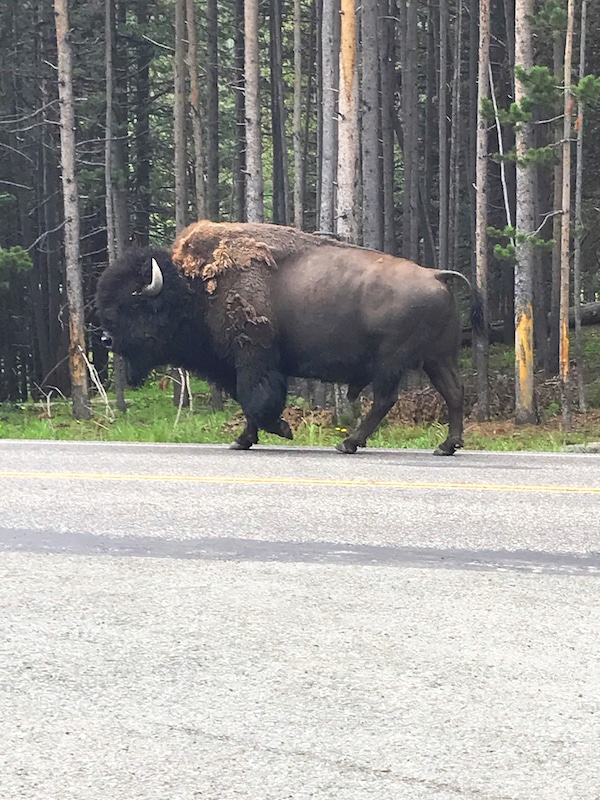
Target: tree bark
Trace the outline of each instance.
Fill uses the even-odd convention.
[[[405,34],[403,38],[402,71],[402,115],[404,142],[403,150],[404,162],[403,225],[403,239],[401,252],[406,257],[415,261],[419,260],[418,222],[419,192],[418,133],[418,96],[417,87],[418,83],[417,64],[418,35],[417,0],[404,0]]]
[[[463,2],[459,0],[457,15],[455,20],[454,51],[453,58],[454,66],[452,79],[449,172],[448,246],[448,268],[457,270],[457,255],[461,207],[460,200],[460,184],[461,124],[462,110],[461,105],[462,83],[461,79],[462,51]]]
[[[559,327],[560,305],[560,251],[561,229],[561,216],[557,214],[553,219],[553,230],[552,237],[555,242],[552,253],[552,277],[550,305],[548,340],[546,371],[549,375],[557,375],[559,371],[559,342],[560,338]],[[557,211],[561,208],[562,196],[562,163],[559,161],[554,168],[553,197],[553,210]],[[564,52],[564,36],[558,33],[554,36],[553,45],[553,68],[555,76],[560,74]],[[555,133],[555,144],[558,150],[562,136],[562,126],[557,122],[554,127]]]
[[[356,78],[356,19],[355,0],[341,0],[340,57],[339,65],[340,75],[338,127],[337,206],[336,220],[338,233],[348,241],[355,242],[357,236],[356,213],[356,194],[358,143],[357,89]]]
[[[235,77],[234,81],[235,91],[235,120],[236,124],[234,150],[233,169],[233,219],[242,222],[246,220],[245,198],[246,192],[246,153],[245,120],[244,36],[244,0],[234,0],[234,63]]]
[[[246,140],[247,144],[246,157],[247,174],[246,189],[246,206],[248,222],[264,222],[264,196],[261,137],[259,50],[258,45],[259,15],[258,0],[245,0],[244,9],[245,55],[245,91],[246,113]]]
[[[489,314],[487,242],[488,139],[487,132],[487,122],[482,113],[482,104],[489,95],[489,81],[490,9],[489,0],[479,0],[479,23],[477,119],[475,176],[475,251],[476,255],[475,268],[476,283],[483,305],[483,331],[474,341],[477,390],[477,418],[480,422],[489,418],[489,340],[488,336]]]
[[[135,210],[133,238],[136,243],[146,247],[149,243],[150,219],[150,168],[151,156],[150,131],[150,63],[152,59],[152,45],[140,37],[136,44],[137,48],[135,86]],[[148,7],[147,0],[136,0],[136,20],[138,27],[143,29],[148,19]]]
[[[533,258],[531,236],[535,228],[532,172],[534,167],[527,162],[527,154],[531,144],[531,126],[529,122],[521,122],[516,132],[517,179],[516,200],[516,221],[517,233],[526,238],[515,243],[516,258],[514,282],[515,310],[515,423],[520,424],[532,424],[537,421],[534,403],[533,313]],[[531,18],[533,11],[533,0],[516,0],[515,11],[515,65],[529,71],[532,67]],[[526,98],[525,87],[515,74],[515,102],[520,103]]]
[[[304,160],[302,114],[302,5],[301,0],[294,0],[293,12],[294,30],[294,92],[293,125],[294,180],[293,187],[293,199],[294,225],[302,230],[304,222],[304,198],[303,194],[304,184]]]
[[[581,252],[583,228],[582,203],[583,185],[583,141],[584,119],[584,104],[579,100],[578,107],[577,126],[575,207],[574,262],[573,268],[574,278],[575,351],[577,370],[578,404],[580,412],[586,412],[587,408],[584,384],[584,369],[583,346],[581,331],[581,304],[582,296],[581,273]],[[581,9],[579,55],[579,66],[578,79],[582,79],[585,73],[586,47],[587,0],[582,0]]]
[[[187,224],[187,185],[186,162],[185,109],[185,52],[184,48],[185,32],[185,0],[175,0],[175,45],[174,68],[174,141],[175,151],[174,162],[175,184],[175,213],[176,233],[180,232]]]
[[[318,230],[335,232],[334,217],[336,170],[337,159],[336,154],[337,128],[336,124],[337,92],[337,73],[335,57],[337,52],[335,31],[338,2],[334,0],[322,0],[321,27],[321,94],[322,122],[321,127],[320,180]]]
[[[438,151],[439,155],[438,174],[439,198],[438,239],[439,264],[441,268],[448,268],[448,224],[449,208],[448,185],[448,146],[447,113],[448,53],[448,0],[439,0],[439,52],[440,56],[438,91]]]
[[[82,279],[79,258],[79,197],[75,166],[75,122],[72,77],[72,62],[68,13],[68,0],[54,0],[54,9],[58,56],[58,84],[60,115],[61,164],[65,223],[64,230],[67,297],[69,312],[69,360],[73,416],[77,419],[90,419],[91,415],[86,358],[85,323]]]
[[[567,17],[567,28],[565,38],[564,69],[564,104],[562,158],[562,216],[561,225],[560,304],[559,327],[560,332],[559,367],[563,424],[566,429],[571,429],[571,402],[570,379],[568,321],[570,282],[570,228],[571,206],[571,117],[574,103],[571,87],[572,55],[574,19],[574,0],[568,0]]]
[[[273,148],[273,223],[288,224],[291,212],[287,146],[285,133],[286,115],[284,96],[281,10],[279,0],[270,0],[270,61],[271,83],[271,124]]]
[[[383,248],[386,253],[396,254],[396,238],[394,188],[395,157],[394,136],[395,103],[396,19],[396,0],[384,0],[379,21],[380,53],[382,149],[383,193],[382,209],[383,217]]]
[[[218,89],[219,77],[218,44],[219,29],[218,20],[218,0],[206,0],[207,54],[206,75],[207,91],[206,95],[207,155],[206,205],[209,218],[216,221],[220,218],[220,164],[219,151],[220,147],[219,136],[219,98]]]
[[[361,124],[362,164],[362,226],[364,246],[379,250],[383,250],[382,175],[380,151],[381,131],[381,121],[379,96],[379,69],[378,26],[379,4],[378,0],[363,0],[361,18],[362,90]]]
[[[197,40],[194,9],[194,0],[186,0],[186,15],[188,44],[187,53],[187,65],[190,84],[190,111],[194,149],[195,204],[197,219],[204,219],[206,215],[205,155],[204,138],[202,128],[202,119],[197,67]]]
[[[119,179],[123,177],[116,174],[114,89],[115,85],[114,57],[116,32],[115,27],[114,1],[105,0],[105,71],[106,93],[105,148],[105,192],[107,251],[109,265],[113,264],[118,257],[122,255],[125,245],[122,228],[127,227],[126,220],[116,221],[119,213],[117,195]],[[113,374],[116,397],[116,404],[119,411],[125,413],[127,409],[125,398],[125,371],[121,356],[113,354]]]

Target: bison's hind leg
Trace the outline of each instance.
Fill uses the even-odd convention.
[[[449,356],[440,359],[424,361],[424,369],[433,385],[446,401],[448,412],[449,427],[447,439],[434,450],[434,455],[453,455],[456,450],[463,447],[463,409],[464,389],[453,357]]]
[[[359,447],[365,447],[367,440],[373,433],[397,400],[400,376],[386,376],[373,379],[373,402],[370,410],[354,432],[342,442],[335,446],[337,451],[346,454],[354,454]]]

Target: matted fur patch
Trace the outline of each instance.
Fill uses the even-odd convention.
[[[201,275],[206,287],[206,291],[211,295],[216,289],[218,276],[231,269],[244,270],[257,263],[265,265],[270,269],[275,269],[277,265],[267,245],[250,237],[237,237],[233,239],[227,238],[222,240],[213,252],[211,261],[202,268]]]
[[[253,264],[266,266],[270,270],[275,269],[277,265],[270,248],[264,243],[251,236],[235,231],[233,225],[228,225],[201,221],[190,226],[180,234],[173,247],[173,260],[177,267],[188,277],[201,277],[204,282],[207,293],[212,294],[216,291],[218,277],[230,269],[245,270]]]

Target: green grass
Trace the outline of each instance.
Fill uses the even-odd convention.
[[[193,408],[178,410],[174,405],[170,388],[164,391],[159,388],[157,376],[140,389],[127,391],[128,412],[116,412],[114,397],[110,398],[109,407],[97,396],[93,401],[93,418],[87,422],[72,419],[70,403],[54,396],[49,401],[0,404],[0,438],[36,439],[229,444],[242,428],[230,422],[240,407],[232,401],[227,401],[223,412],[216,413],[210,408],[208,386],[203,382],[192,378]],[[558,425],[561,404],[554,402],[547,408],[541,409],[544,425],[517,427],[505,419],[478,425],[466,420],[465,446],[469,448],[507,451],[526,450],[557,451],[566,445],[600,440],[600,425],[597,412],[586,421],[580,420],[580,430],[566,433]],[[447,436],[447,426],[439,423],[410,426],[385,422],[369,441],[370,447],[419,448],[433,450]],[[600,327],[590,326],[584,329],[584,343],[589,407],[600,408]],[[305,422],[298,428],[293,444],[300,446],[333,446],[346,436],[342,429]],[[514,351],[500,344],[490,347],[490,374],[500,375],[511,374],[514,368]],[[472,375],[470,352],[464,349],[461,354],[461,367],[466,376]],[[260,434],[261,444],[287,446],[288,442],[272,435]],[[290,397],[289,404],[307,410],[301,398]]]
[[[527,426],[523,429],[514,431],[509,434],[487,435],[477,432],[468,432],[465,436],[465,445],[468,449],[499,451],[522,451],[526,450],[535,451],[557,452],[563,449],[566,445],[581,444],[591,441],[589,433],[578,431],[568,433],[561,431],[539,429],[533,426]],[[596,437],[600,439],[600,427]]]
[[[171,391],[161,391],[154,380],[141,389],[127,391],[128,411],[123,414],[115,410],[114,399],[110,400],[110,409],[97,397],[93,402],[93,418],[87,422],[72,419],[70,403],[60,399],[43,402],[0,405],[0,438],[185,443],[206,443],[229,444],[241,428],[230,422],[240,407],[235,403],[227,400],[224,412],[215,413],[210,408],[207,387],[200,382],[193,382],[193,409],[178,409],[174,406]],[[505,421],[494,429],[493,422],[483,426],[467,425],[465,444],[468,449],[557,451],[569,443],[589,441],[591,435],[580,432],[567,434],[559,430],[533,426],[512,429]],[[447,426],[441,423],[413,426],[384,423],[369,441],[370,447],[391,448],[421,448],[432,450],[446,438]],[[292,443],[299,446],[334,446],[347,434],[339,428],[314,424],[301,424]],[[289,443],[277,436],[261,434],[261,444],[285,446]],[[595,438],[600,439],[600,429]]]

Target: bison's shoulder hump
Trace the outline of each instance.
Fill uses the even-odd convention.
[[[208,293],[214,293],[219,277],[227,273],[243,272],[252,266],[257,267],[267,275],[272,270],[276,268],[277,264],[272,252],[266,243],[251,235],[251,231],[246,231],[243,227],[217,223],[199,222],[189,227],[180,234],[173,247],[173,260],[177,268],[188,277],[201,278]]]

